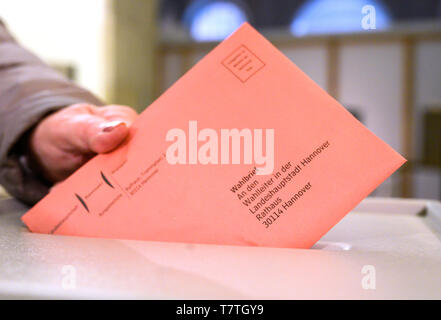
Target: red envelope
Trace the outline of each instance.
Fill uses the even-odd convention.
[[[97,156],[82,167],[25,214],[22,219],[32,232],[66,235],[177,242],[300,248],[309,248],[373,190],[403,164],[406,160],[366,128],[261,35],[248,24],[244,24],[233,34],[214,49],[141,114],[130,130],[130,135],[125,143],[112,153]]]

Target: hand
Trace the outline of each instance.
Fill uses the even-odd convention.
[[[53,183],[63,180],[91,158],[98,153],[106,153],[113,150],[124,141],[129,132],[128,128],[137,117],[137,113],[131,107],[116,105],[111,105],[100,107],[88,104],[75,104],[60,110],[44,118],[36,127],[30,135],[30,147],[31,159],[39,168],[44,177]]]

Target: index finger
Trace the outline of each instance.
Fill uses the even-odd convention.
[[[96,110],[96,114],[105,119],[109,121],[123,121],[129,126],[135,121],[138,116],[137,112],[132,108],[127,106],[119,105],[107,105],[109,106],[97,107]]]

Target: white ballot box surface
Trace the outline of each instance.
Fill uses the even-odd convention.
[[[441,299],[441,203],[433,201],[376,198],[367,198],[329,232],[311,249],[284,249],[253,247],[206,245],[88,238],[39,234],[30,233],[19,219],[28,208],[11,198],[0,200],[0,298],[108,299],[274,299],[421,299]]]

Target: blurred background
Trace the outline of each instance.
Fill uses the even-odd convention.
[[[0,16],[17,40],[44,60],[74,81],[90,90],[107,102],[130,105],[140,111],[145,108],[218,43],[245,21],[250,22],[316,82],[339,101],[371,130],[408,159],[408,163],[373,192],[372,196],[441,199],[441,0],[168,0],[39,0],[1,0],[0,5]]]

